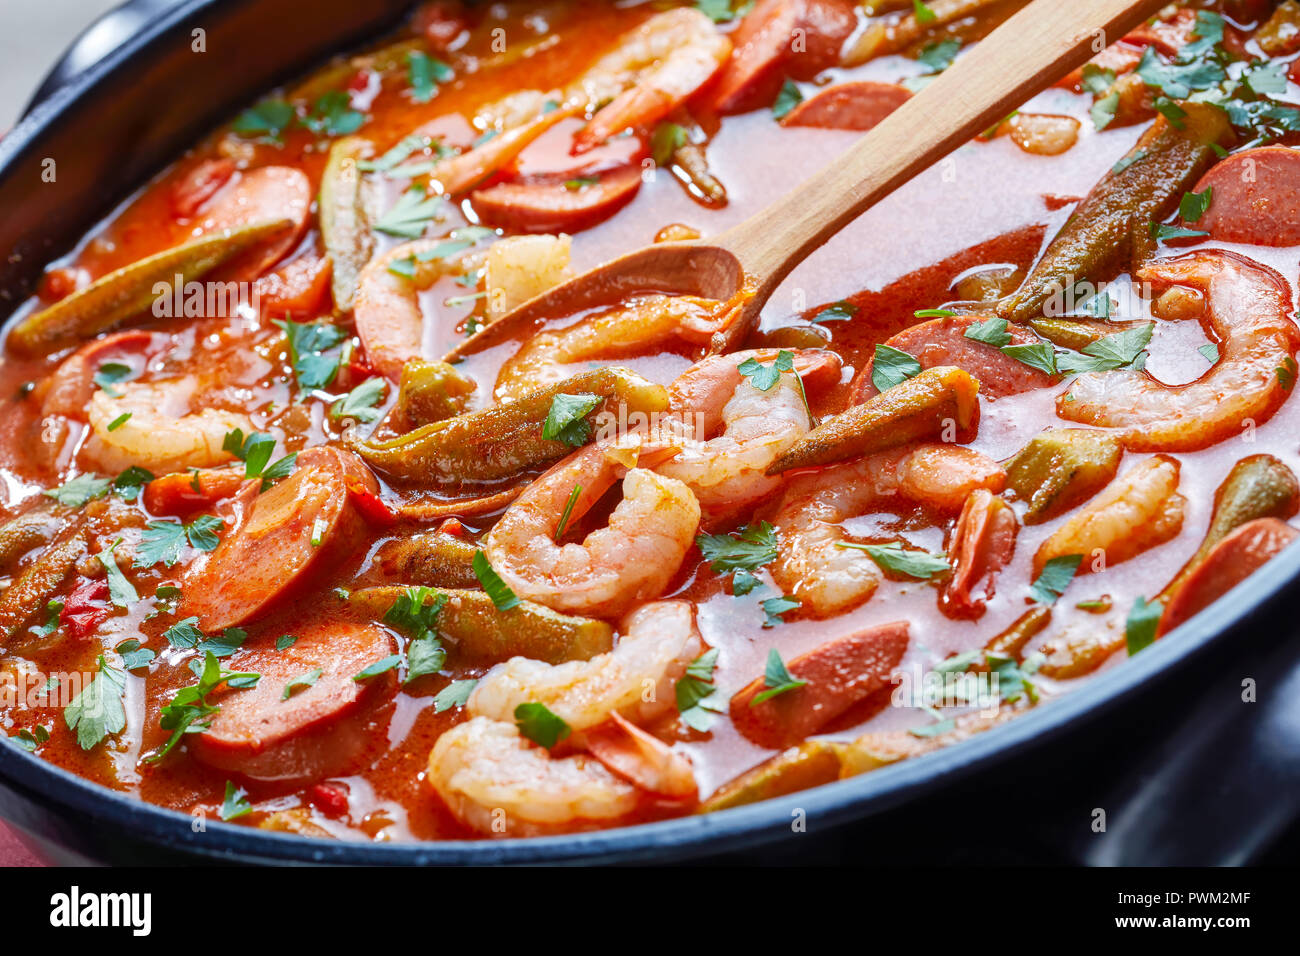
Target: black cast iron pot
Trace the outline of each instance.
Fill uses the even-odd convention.
[[[1296,847],[1300,780],[1300,641],[1294,609],[1300,589],[1300,547],[1290,549],[1192,622],[1076,691],[960,745],[853,779],[743,809],[615,830],[545,839],[381,845],[320,841],[212,822],[196,833],[193,819],[96,786],[11,746],[0,746],[0,815],[45,857],[60,862],[240,862],[362,864],[621,863],[702,860],[736,862],[1226,864],[1287,859]],[[134,0],[92,30],[41,89],[27,116],[0,143],[0,306],[5,314],[28,294],[46,261],[64,252],[101,217],[204,132],[261,93],[325,57],[394,26],[410,5],[402,0]],[[42,180],[43,162],[56,162],[56,184]],[[1243,682],[1254,682],[1255,701],[1243,701]],[[208,53],[193,52],[198,29]]]

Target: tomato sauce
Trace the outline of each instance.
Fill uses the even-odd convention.
[[[488,667],[458,666],[388,694],[363,688],[339,722],[301,731],[332,734],[343,767],[282,779],[253,778],[195,759],[185,739],[162,760],[150,760],[169,740],[162,709],[195,680],[196,652],[163,636],[181,618],[187,598],[154,597],[185,585],[190,564],[210,559],[184,545],[175,562],[123,568],[141,599],[113,610],[91,636],[39,632],[45,611],[0,648],[0,673],[39,686],[49,674],[89,674],[133,639],[157,654],[152,663],[125,672],[123,728],[84,750],[65,720],[66,699],[0,708],[0,728],[8,735],[49,728],[38,756],[95,782],[186,813],[222,814],[233,786],[253,807],[240,822],[348,839],[397,840],[481,837],[452,813],[425,780],[429,753],[442,734],[465,719],[464,706],[437,709],[433,701],[453,681],[482,677]],[[914,313],[967,300],[972,278],[1000,269],[1023,278],[1084,197],[1132,147],[1150,121],[1095,130],[1092,92],[1057,87],[1036,96],[1019,113],[1076,119],[1078,141],[1058,155],[1034,155],[1003,135],[970,142],[881,202],[803,262],[770,298],[753,345],[811,325],[844,363],[839,384],[812,396],[812,412],[826,417],[844,410],[853,378],[885,340],[920,321]],[[667,5],[558,2],[474,10],[449,51],[402,37],[447,62],[453,74],[423,103],[377,51],[339,60],[305,83],[305,90],[351,90],[348,106],[365,114],[361,133],[380,155],[415,130],[455,151],[482,139],[490,107],[516,91],[563,89],[593,60]],[[856,140],[856,131],[783,126],[764,109],[701,120],[711,173],[726,186],[726,205],[703,203],[652,161],[648,129],[574,157],[569,146],[588,118],[565,118],[484,181],[573,182],[631,165],[644,170],[635,199],[599,224],[573,233],[570,267],[576,272],[651,242],[662,227],[676,223],[713,236],[791,190]],[[928,672],[948,656],[977,651],[1032,607],[1033,555],[1062,522],[1023,525],[983,616],[974,621],[944,614],[931,581],[885,579],[873,599],[825,620],[798,611],[767,627],[763,601],[778,594],[771,585],[738,596],[693,546],[662,596],[692,601],[702,641],[719,651],[712,680],[727,698],[762,674],[772,647],[786,663],[839,637],[896,621],[911,622],[899,672]],[[330,416],[330,404],[371,375],[349,312],[331,309],[328,294],[310,315],[340,323],[351,351],[336,380],[303,393],[283,328],[248,307],[231,315],[132,322],[170,337],[166,358],[147,377],[188,376],[183,410],[223,409],[277,440],[275,457],[352,439],[352,427]],[[276,139],[218,130],[133,196],[52,269],[50,299],[25,303],[12,322],[28,319],[53,303],[60,286],[87,283],[204,233],[200,216],[177,217],[177,196],[197,209],[254,169],[275,165],[302,170],[318,198],[331,140],[297,123]],[[1293,471],[1300,469],[1300,410],[1288,400],[1270,420],[1243,424],[1240,440],[1174,453],[1186,509],[1179,534],[1104,572],[1076,576],[1048,626],[1022,650],[1027,656],[1072,632],[1122,637],[1136,598],[1152,598],[1196,550],[1209,525],[1216,489],[1239,458],[1267,452]],[[1,515],[23,515],[78,472],[109,472],[80,465],[93,437],[84,420],[56,426],[43,409],[50,377],[81,343],[34,358],[10,347],[0,364],[0,398],[8,426],[0,435]],[[367,585],[391,583],[376,555],[412,530],[406,522],[383,528],[372,513],[361,540],[310,571],[285,598],[240,624],[246,648],[219,660],[226,667],[305,629],[340,634],[378,627],[406,654],[413,638],[349,603],[347,594]],[[646,728],[690,760],[701,800],[774,754],[743,736],[723,714],[704,733],[683,725],[673,711]],[[1056,415],[1056,400],[1072,388],[1069,377],[1049,387],[981,402],[978,436],[969,447],[1002,463],[1044,428],[1071,426]],[[435,360],[484,320],[482,289],[447,274],[419,293],[421,356]],[[50,596],[64,601],[80,582],[103,575],[92,556],[161,517],[111,495],[86,502],[88,547]],[[934,554],[950,547],[954,520],[917,505],[850,518],[844,528],[852,539],[897,539]],[[1203,324],[1157,318],[1146,370],[1163,383],[1180,386],[1207,373]],[[913,706],[890,706],[888,688],[860,701],[819,733],[846,742],[869,732],[907,731],[933,722],[934,716]],[[914,48],[823,72],[801,85],[805,96],[846,81],[913,82],[930,69]],[[1223,248],[1275,270],[1288,284],[1286,308],[1293,308],[1300,247],[1267,247],[1192,236],[1156,254]],[[614,363],[666,385],[700,356],[693,348],[667,347],[619,355]],[[513,342],[471,355],[457,370],[478,383],[467,410],[488,407],[498,371],[520,345]],[[270,492],[250,490],[184,514],[214,514],[241,528]],[[415,488],[377,473],[377,495],[388,504],[455,499],[446,487]],[[273,270],[327,254],[315,205],[304,234]],[[430,236],[479,223],[472,199],[462,197],[446,204]],[[459,515],[457,531],[472,543],[499,518],[500,509]],[[647,798],[623,823],[688,812],[693,806]],[[1152,319],[1151,301],[1130,295],[1116,308],[1119,321]],[[403,182],[374,177],[381,210],[402,201]],[[942,36],[976,38],[996,21],[978,17]],[[1035,678],[1045,704],[1075,681]],[[376,230],[372,258],[394,249],[404,239]],[[838,302],[852,307],[846,320],[810,321]],[[30,548],[9,568],[10,585],[39,551]],[[1256,25],[1228,22],[1229,37],[1238,44]],[[607,500],[582,521],[597,526],[613,505]],[[1126,451],[1121,476],[1151,455]],[[388,412],[398,389],[391,383],[377,411]],[[1128,274],[1110,278],[1113,292],[1128,288]],[[549,330],[576,323],[573,316],[557,316]],[[1096,669],[1122,665],[1123,649]],[[1292,83],[1277,101],[1294,102]]]

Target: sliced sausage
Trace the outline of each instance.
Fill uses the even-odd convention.
[[[788,663],[786,668],[794,679],[806,681],[804,685],[777,695],[753,706],[752,701],[766,689],[764,677],[759,677],[733,696],[730,706],[730,717],[741,734],[759,746],[778,750],[793,746],[819,730],[845,711],[889,683],[891,674],[902,658],[908,644],[908,621],[899,621],[876,626],[826,643]]]
[[[766,106],[774,100],[786,77],[810,79],[822,71],[839,63],[842,44],[858,25],[853,6],[848,0],[761,0],[741,23],[732,36],[734,51],[717,82],[712,99],[716,111],[723,114],[742,112]]]
[[[996,347],[967,337],[965,333],[972,323],[987,319],[986,315],[977,314],[936,318],[913,326],[888,339],[884,344],[912,355],[924,369],[940,366],[957,366],[980,382],[980,396],[995,399],[1049,386],[1053,381],[1052,377],[1003,353]],[[850,404],[859,404],[879,393],[872,381],[874,362],[872,357],[855,378],[850,391]],[[1039,340],[1032,333],[1012,324],[1008,328],[1012,344],[1031,344]]]
[[[275,639],[269,636],[250,642],[222,663],[227,671],[261,675],[255,688],[220,691],[212,698],[220,707],[209,728],[191,742],[191,752],[206,764],[261,780],[305,780],[331,775],[347,768],[367,743],[367,718],[373,718],[373,705],[394,695],[398,681],[393,670],[361,682],[353,679],[361,670],[397,652],[393,639],[381,626],[343,617],[318,619],[294,631],[297,641],[283,651],[275,650]],[[285,692],[291,683],[297,683],[286,699]]]
[[[201,231],[206,234],[266,221],[288,220],[293,223],[293,228],[274,239],[253,248],[220,268],[220,277],[229,281],[250,281],[280,260],[297,245],[305,232],[313,197],[311,184],[307,176],[298,169],[284,166],[268,166],[245,172],[216,194],[200,213]]]
[[[471,194],[473,205],[484,221],[496,225],[533,233],[571,232],[591,226],[607,218],[634,198],[642,182],[639,167],[629,166],[598,176],[595,182],[575,181],[568,183],[503,183]]]
[[[1284,146],[1268,146],[1245,150],[1224,159],[1208,171],[1197,184],[1195,191],[1199,193],[1213,187],[1210,204],[1198,220],[1187,225],[1205,230],[1216,240],[1268,246],[1287,246],[1300,244],[1300,152]]]
[[[1260,518],[1242,525],[1220,541],[1207,555],[1198,568],[1191,573],[1163,611],[1156,636],[1161,636],[1184,622],[1226,594],[1289,545],[1300,533],[1287,523],[1275,518]]]
[[[895,84],[867,81],[856,81],[832,86],[798,105],[780,121],[782,125],[860,131],[870,130],[911,96],[910,90]]]
[[[225,158],[204,160],[195,166],[183,177],[173,185],[170,198],[172,214],[178,219],[187,220],[197,215],[204,204],[229,182],[236,172],[235,163]]]
[[[585,176],[594,176],[604,172],[640,163],[648,154],[647,140],[641,136],[617,136],[578,155],[572,154],[575,138],[586,126],[586,121],[580,117],[569,117],[556,124],[523,149],[506,170],[508,177],[525,181],[541,181],[560,182]]]
[[[180,616],[198,615],[201,629],[211,632],[245,622],[315,578],[317,574],[354,550],[365,535],[365,523],[348,492],[350,484],[358,483],[367,490],[378,491],[371,471],[351,452],[320,445],[299,454],[294,474],[262,493],[259,482],[250,482],[235,500],[235,525],[213,552],[197,560],[185,574]]]

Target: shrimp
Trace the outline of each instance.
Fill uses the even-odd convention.
[[[689,296],[648,295],[633,299],[625,304],[589,315],[561,329],[539,331],[524,343],[515,354],[502,365],[496,384],[496,397],[503,401],[559,381],[573,373],[570,365],[645,353],[652,348],[683,341],[695,345],[706,344],[736,313],[725,303]]]
[[[370,261],[360,274],[354,308],[355,324],[371,366],[392,382],[399,382],[405,363],[422,357],[424,319],[417,293],[446,276],[456,274],[467,267],[466,255],[438,256],[425,261],[420,257],[446,241],[441,239],[423,239],[401,245]],[[395,273],[389,267],[397,262],[407,260],[412,263],[410,276]]]
[[[487,836],[524,836],[578,829],[583,825],[609,825],[635,811],[642,798],[637,788],[611,773],[600,762],[583,753],[555,759],[545,748],[531,746],[514,724],[478,716],[443,733],[429,753],[427,780],[459,821]]]
[[[1263,423],[1283,404],[1295,379],[1295,353],[1300,347],[1300,331],[1289,314],[1290,293],[1286,281],[1271,269],[1236,254],[1215,250],[1155,262],[1137,271],[1137,280],[1151,283],[1158,293],[1176,285],[1189,287],[1203,295],[1201,322],[1219,343],[1220,357],[1214,367],[1196,381],[1180,386],[1167,386],[1142,371],[1127,369],[1082,374],[1057,401],[1057,414],[1066,420],[1119,429],[1119,437],[1130,450],[1188,451],[1202,449],[1236,435],[1248,422]]]
[[[782,485],[782,477],[765,475],[766,469],[813,427],[801,378],[838,379],[839,359],[832,353],[809,350],[802,352],[794,374],[781,373],[774,385],[763,391],[740,373],[740,366],[750,358],[760,363],[764,352],[758,351],[710,357],[694,365],[673,383],[670,399],[675,417],[684,425],[693,418],[694,429],[686,427],[679,441],[682,448],[679,454],[656,469],[660,474],[683,481],[693,491],[705,515],[705,524],[713,525],[768,496]]]
[[[694,623],[693,606],[686,601],[660,601],[646,604],[630,614],[620,626],[621,638],[612,650],[587,660],[550,664],[518,656],[492,668],[479,682],[466,703],[468,714],[510,722],[518,705],[531,702],[541,703],[578,733],[599,726],[616,715],[644,724],[674,707],[676,681],[683,676],[688,666],[705,649]]]
[[[1177,536],[1182,527],[1186,498],[1178,492],[1180,465],[1177,460],[1163,455],[1156,455],[1137,465],[1116,479],[1083,509],[1063,524],[1039,547],[1034,559],[1034,574],[1039,575],[1049,559],[1071,555],[1081,555],[1083,559],[1076,573],[1082,574],[1124,561]]]
[[[887,506],[892,499],[924,504],[943,514],[956,514],[970,494],[978,490],[1001,491],[1006,474],[996,462],[970,449],[946,444],[924,444],[911,449],[895,449],[869,455],[853,462],[836,465],[791,479],[771,519],[780,532],[781,548],[771,571],[778,585],[820,617],[829,617],[863,603],[873,595],[882,577],[875,564],[857,550],[840,547],[846,537],[845,520]]]
[[[84,447],[84,455],[102,471],[115,473],[139,465],[157,475],[192,468],[206,468],[231,460],[234,456],[222,448],[226,434],[238,428],[248,434],[256,429],[244,414],[209,408],[189,412],[191,398],[199,385],[194,375],[150,383],[132,382],[115,384],[112,393],[102,389],[95,392],[88,405],[88,418],[92,434]]]
[[[496,572],[517,595],[567,613],[602,616],[618,615],[636,603],[657,597],[680,566],[693,541],[700,520],[700,506],[686,484],[644,468],[624,464],[627,460],[638,461],[643,449],[599,441],[570,455],[531,484],[510,507],[485,538],[483,551]],[[595,504],[622,474],[623,498],[610,515],[607,525],[591,532],[581,543],[558,543],[555,538],[562,513],[569,512],[569,522],[575,522]]]
[[[570,89],[570,96],[599,107],[589,123],[575,138],[574,153],[586,152],[628,128],[648,128],[666,116],[707,83],[726,64],[732,49],[731,40],[719,33],[714,23],[697,9],[682,7],[652,16],[621,40],[617,48],[601,57]]]

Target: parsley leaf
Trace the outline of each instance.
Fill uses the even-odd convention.
[[[65,507],[79,508],[85,505],[88,501],[104,496],[109,490],[111,483],[109,479],[96,478],[92,475],[82,473],[55,488],[42,492],[46,496],[52,498]]]
[[[454,75],[452,68],[446,63],[421,51],[411,51],[408,55],[408,73],[412,94],[412,100],[417,103],[426,103],[435,95],[437,85],[449,81]]]
[[[121,571],[114,553],[117,546],[122,542],[120,538],[112,544],[95,555],[105,570],[111,603],[118,607],[124,608],[139,600],[139,596],[134,587]]]
[[[1131,657],[1154,642],[1157,628],[1164,608],[1163,603],[1157,599],[1147,603],[1144,597],[1138,596],[1127,617],[1125,626],[1127,651]]]
[[[282,329],[288,341],[290,356],[298,386],[305,391],[321,389],[332,383],[337,374],[340,363],[339,355],[326,355],[346,338],[345,332],[337,326],[326,322],[295,322],[287,320],[275,320],[273,324]]]
[[[150,471],[138,466],[130,466],[118,475],[112,482],[112,491],[124,500],[131,501],[136,500],[143,487],[156,478]]]
[[[1180,200],[1179,209],[1180,218],[1187,222],[1196,222],[1207,210],[1212,200],[1213,188],[1208,186],[1203,192],[1197,193],[1193,191],[1186,192]]]
[[[778,540],[776,532],[772,525],[766,521],[761,521],[755,526],[746,526],[738,531],[721,534],[700,534],[695,540],[703,555],[714,571],[723,573],[740,569],[751,571],[776,559],[778,552]]]
[[[168,567],[174,566],[180,558],[181,549],[187,540],[191,546],[200,551],[213,551],[221,541],[215,532],[225,525],[220,518],[210,515],[203,515],[187,525],[178,521],[158,520],[149,522],[142,533],[140,545],[136,552],[133,564],[134,568],[144,568],[160,563]]]
[[[205,653],[202,661],[195,659],[191,665],[199,682],[195,685],[181,688],[161,711],[159,723],[161,728],[173,732],[168,741],[155,753],[146,758],[146,762],[155,763],[161,761],[185,735],[200,732],[211,725],[210,717],[220,710],[219,706],[208,703],[206,696],[223,683],[231,689],[249,689],[256,686],[260,679],[259,674],[223,671],[217,657],[209,651]]]
[[[181,620],[172,625],[163,632],[163,637],[171,647],[181,649],[194,649],[205,636],[197,626],[199,620],[197,616],[192,616]]]
[[[661,167],[669,163],[675,151],[688,143],[687,129],[676,123],[660,123],[655,129],[651,139],[651,154],[656,165]]]
[[[999,348],[1011,344],[1012,338],[1008,331],[1008,320],[994,317],[982,321],[972,322],[963,333],[964,337]]]
[[[860,544],[848,542],[841,542],[836,546],[864,551],[884,570],[920,580],[928,580],[936,574],[944,573],[951,570],[946,554],[907,549],[899,542],[878,545]]]
[[[302,121],[302,125],[317,135],[332,137],[348,135],[358,130],[365,122],[366,118],[364,114],[351,108],[349,95],[341,90],[334,90],[324,94],[317,99],[311,111]]]
[[[549,749],[570,736],[573,730],[564,720],[549,710],[544,704],[536,702],[526,702],[518,705],[515,710],[516,725],[523,736],[537,744]]]
[[[797,85],[787,77],[783,84],[772,107],[772,115],[776,120],[780,120],[786,116],[804,100],[803,96]]]
[[[1080,353],[1063,349],[1056,358],[1057,370],[1066,374],[1090,371],[1108,371],[1128,367],[1141,368],[1145,361],[1144,352],[1153,333],[1154,323],[1149,322],[1133,325],[1119,332],[1108,335],[1084,347]]]
[[[1030,593],[1034,600],[1041,604],[1050,605],[1060,598],[1072,580],[1083,558],[1080,554],[1054,557],[1045,562],[1043,569],[1031,585]]]
[[[232,129],[236,134],[246,137],[264,135],[277,143],[281,141],[284,131],[291,125],[295,118],[295,110],[291,104],[281,99],[269,99],[262,101],[240,114],[232,124]]]
[[[682,722],[693,729],[703,732],[708,730],[713,721],[713,715],[723,711],[721,705],[710,700],[718,690],[712,679],[719,652],[717,648],[711,648],[695,659],[687,668],[684,675],[675,684],[676,703]]]
[[[783,614],[796,609],[801,606],[801,601],[789,598],[784,595],[764,600],[761,604],[765,617],[762,627],[766,629],[774,627],[784,623]]]
[[[454,680],[436,694],[433,700],[435,714],[466,705],[470,694],[478,683],[477,679]]]
[[[474,572],[480,583],[491,599],[498,610],[508,610],[520,605],[520,600],[506,584],[492,567],[482,550],[477,550],[472,561]]]
[[[387,383],[385,379],[375,376],[364,381],[331,405],[330,415],[332,419],[351,418],[363,423],[368,423],[377,420],[381,414],[378,407],[382,402],[387,390]]]
[[[792,372],[794,368],[793,361],[793,353],[786,350],[780,350],[771,366],[764,365],[752,357],[745,360],[737,366],[742,376],[748,378],[752,386],[763,392],[771,390],[779,380],[782,372]]]
[[[290,453],[267,467],[275,445],[275,440],[272,436],[256,432],[245,437],[241,429],[237,428],[225,435],[223,442],[223,449],[245,462],[245,477],[250,478],[259,477],[263,478],[261,490],[265,491],[273,482],[288,475],[296,461],[296,453]]]
[[[1000,348],[1003,353],[1024,364],[1044,372],[1049,375],[1056,375],[1057,371],[1054,352],[1050,342],[1038,342],[1030,344],[1007,345]]]
[[[427,226],[442,210],[445,201],[439,196],[426,196],[425,190],[419,186],[413,186],[402,194],[392,208],[376,221],[373,228],[388,235],[414,240],[422,236]]]
[[[811,321],[815,323],[822,323],[834,321],[846,321],[856,317],[860,310],[857,306],[845,300],[841,300],[825,307],[814,316]]]
[[[586,394],[573,395],[561,393],[554,396],[542,430],[542,439],[559,441],[571,447],[579,447],[587,443],[592,435],[592,425],[586,418],[602,401],[601,396]]]
[[[787,669],[777,649],[771,647],[767,658],[764,679],[765,690],[756,695],[750,702],[749,706],[754,707],[774,697],[806,685],[806,681],[793,678]]]
[[[219,812],[220,819],[227,822],[249,814],[252,810],[252,804],[248,801],[246,791],[241,788],[236,788],[233,782],[227,780],[223,802]]]
[[[97,660],[98,675],[64,709],[64,718],[68,729],[76,732],[78,744],[84,750],[90,750],[110,735],[121,732],[126,726],[126,714],[123,701],[126,685],[126,672],[108,665],[102,653]]]
[[[287,682],[283,690],[281,700],[287,700],[298,692],[314,686],[323,674],[323,668],[315,667]]]
[[[882,344],[876,344],[871,378],[874,385],[881,393],[919,374],[923,369],[915,357],[904,351]]]

